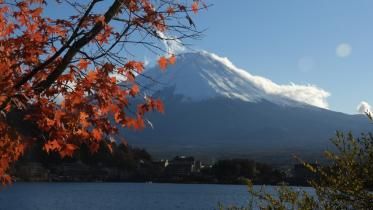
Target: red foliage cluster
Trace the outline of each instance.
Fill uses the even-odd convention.
[[[125,56],[119,56],[120,52],[114,52],[119,44],[129,42],[126,38],[133,34],[146,32],[156,38],[161,39],[155,31],[165,32],[170,29],[167,23],[171,17],[183,12],[190,19],[188,12],[198,13],[200,1],[196,0],[190,5],[181,4],[176,1],[165,1],[156,7],[151,0],[113,0],[104,14],[95,14],[93,8],[103,1],[93,0],[84,7],[76,8],[80,13],[65,19],[56,19],[42,15],[47,5],[46,0],[28,0],[12,1],[0,0],[0,112],[0,182],[10,184],[11,178],[7,173],[12,163],[19,159],[28,144],[33,141],[44,141],[45,152],[58,152],[62,157],[72,156],[81,144],[87,144],[92,152],[97,152],[100,140],[117,138],[118,125],[126,128],[140,129],[145,126],[143,117],[145,113],[153,110],[165,112],[161,100],[146,97],[143,103],[137,105],[137,109],[131,114],[128,109],[131,99],[141,94],[140,86],[136,82],[136,75],[143,74],[144,64],[138,61],[130,60]],[[23,113],[23,123],[29,123],[38,129],[38,135],[26,135],[16,126],[8,122],[11,112]],[[162,55],[157,62],[162,70],[175,63],[176,57],[172,55],[167,58]],[[123,27],[115,27],[111,24],[115,20],[121,23]],[[118,75],[125,77],[126,81],[118,81]],[[120,14],[125,14],[125,18],[121,18]]]

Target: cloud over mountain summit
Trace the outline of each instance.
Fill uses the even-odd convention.
[[[236,67],[228,58],[219,56],[213,53],[202,51],[196,52],[185,52],[178,55],[177,63],[169,68],[165,73],[155,70],[150,69],[147,73],[150,77],[154,78],[161,83],[154,85],[155,90],[159,90],[165,87],[174,87],[176,94],[182,95],[191,100],[203,100],[209,98],[220,96],[239,99],[244,101],[253,102],[259,101],[263,99],[284,105],[294,105],[305,104],[328,109],[328,104],[327,99],[330,93],[314,85],[301,85],[292,83],[286,84],[278,84],[264,77],[250,74],[248,71]]]

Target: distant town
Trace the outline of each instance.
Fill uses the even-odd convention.
[[[213,163],[205,163],[191,156],[177,156],[169,160],[154,160],[149,153],[142,149],[132,148],[123,144],[115,144],[111,152],[108,150],[107,143],[103,143],[97,153],[91,154],[88,149],[83,147],[71,158],[61,159],[58,154],[51,153],[49,154],[40,149],[41,145],[34,145],[30,151],[12,168],[12,173],[15,181],[48,182],[149,182],[172,183],[200,183],[223,184],[245,184],[249,178],[256,184],[268,184],[273,185],[285,182],[292,185],[307,185],[307,180],[315,178],[302,164],[297,164],[291,167],[291,170],[287,170],[279,169],[268,164],[262,163],[247,159],[229,159],[219,160]]]

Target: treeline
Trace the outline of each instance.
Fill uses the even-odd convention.
[[[225,183],[246,183],[246,179],[252,180],[257,184],[276,184],[285,181],[286,177],[285,173],[281,172],[278,170],[267,164],[245,159],[232,159],[228,160],[220,160],[215,163],[212,167],[204,173],[210,174],[218,179],[218,182]]]
[[[90,166],[111,167],[116,167],[120,168],[124,170],[128,170],[136,168],[140,160],[143,162],[150,162],[152,159],[151,155],[146,151],[144,149],[134,148],[122,143],[119,144],[106,141],[101,141],[100,146],[96,153],[91,153],[89,148],[84,144],[81,145],[80,149],[76,151],[72,157],[68,157],[62,158],[58,153],[54,152],[47,153],[43,148],[43,145],[37,142],[31,146],[22,159],[21,159],[19,165],[26,161],[34,161],[42,163],[44,166],[49,167],[65,163],[69,163],[79,161]]]
[[[31,163],[39,163],[43,168],[47,170],[48,174],[52,177],[52,181],[110,181],[142,181],[147,179],[151,176],[154,169],[151,155],[146,151],[144,149],[134,148],[122,143],[118,144],[106,141],[101,141],[100,146],[96,153],[91,153],[90,149],[84,144],[81,145],[80,149],[76,151],[72,157],[68,157],[62,158],[58,153],[54,152],[47,153],[43,148],[43,144],[37,143],[33,144],[22,158],[15,166],[13,174],[23,180],[32,180],[32,179],[28,173],[21,173],[23,168]],[[29,168],[31,169],[35,168],[34,164]]]
[[[220,160],[211,165],[202,164],[198,170],[182,172],[173,170],[169,167],[159,161],[154,161],[151,155],[145,149],[134,148],[122,143],[118,144],[109,142],[102,141],[100,147],[96,153],[92,154],[87,146],[83,144],[79,150],[71,157],[66,157],[62,159],[58,153],[48,153],[43,150],[43,145],[34,143],[19,162],[15,165],[14,175],[22,180],[30,181],[46,179],[31,178],[32,174],[26,173],[22,169],[30,163],[38,163],[48,172],[48,181],[141,181],[164,182],[191,183],[213,183],[236,184],[245,184],[247,179],[253,180],[257,184],[277,184],[288,180],[286,174],[276,169],[269,165],[246,159],[238,159]],[[185,171],[185,167],[190,167],[181,165],[181,169]],[[30,168],[25,170],[30,172]]]

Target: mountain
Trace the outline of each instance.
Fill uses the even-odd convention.
[[[330,145],[329,139],[334,136],[336,130],[347,131],[352,131],[357,134],[369,131],[371,126],[364,115],[349,115],[326,109],[327,105],[326,98],[329,93],[312,85],[279,85],[265,78],[252,75],[246,71],[237,68],[227,59],[208,52],[194,52],[179,55],[176,64],[170,66],[165,73],[155,67],[145,72],[145,76],[139,76],[139,81],[144,87],[146,94],[161,98],[165,102],[166,114],[152,113],[147,116],[152,125],[140,132],[123,131],[130,144],[145,148],[157,156],[166,157],[178,154],[194,155],[198,157],[220,158],[224,157],[275,156],[281,154],[287,156],[294,153],[311,154],[317,154]]]

